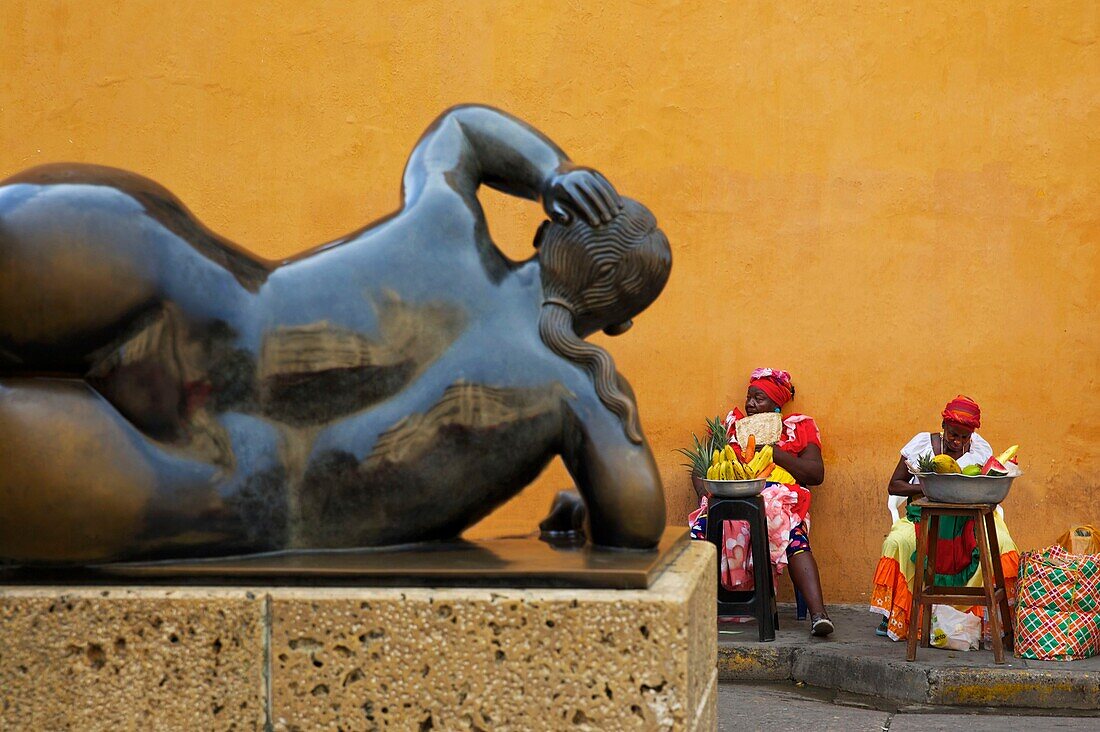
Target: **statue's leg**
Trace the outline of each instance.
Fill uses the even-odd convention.
[[[236,504],[246,477],[239,466],[220,466],[167,449],[139,432],[87,384],[77,380],[9,378],[0,380],[0,520],[0,559],[33,562],[91,562],[156,554],[180,556],[237,552],[246,542]],[[244,497],[259,504],[271,503],[262,496]],[[282,482],[268,475],[277,492]]]
[[[0,474],[0,556],[21,560],[58,561],[104,559],[127,550],[141,530],[145,507],[156,486],[151,465],[127,429],[127,424],[104,409],[105,403],[82,382],[15,379],[0,381],[0,462],[5,468]]]

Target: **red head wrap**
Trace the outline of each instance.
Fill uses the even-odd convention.
[[[980,406],[967,396],[959,395],[948,403],[942,413],[942,417],[945,422],[951,423],[970,430],[977,430],[980,426]]]
[[[751,373],[749,386],[758,388],[762,391],[774,402],[781,407],[793,398],[794,392],[790,374],[786,371],[763,368],[758,368]]]

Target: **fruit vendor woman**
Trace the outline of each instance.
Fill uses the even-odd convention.
[[[808,538],[810,495],[808,487],[823,483],[824,472],[819,431],[813,419],[803,414],[790,414],[782,419],[782,432],[772,451],[772,459],[776,467],[769,476],[763,493],[768,523],[768,540],[773,570],[777,575],[788,564],[793,583],[805,600],[811,615],[811,633],[817,636],[829,635],[834,630],[824,605],[818,570]],[[744,415],[739,409],[732,410],[726,419],[728,435],[736,435],[736,420],[763,413],[782,413],[783,407],[793,399],[795,392],[789,372],[760,367],[752,372],[747,390]],[[723,530],[722,584],[732,590],[746,589],[752,586],[753,577],[750,563],[750,538],[747,521],[726,521]],[[694,536],[705,536],[705,520],[709,496],[703,495],[700,507],[691,517]]]
[[[980,408],[973,400],[961,395],[948,403],[942,413],[941,431],[937,433],[923,432],[916,435],[901,449],[901,456],[890,479],[888,490],[890,495],[907,497],[907,510],[893,525],[883,544],[881,556],[874,575],[870,610],[884,617],[876,633],[898,641],[907,639],[910,608],[915,577],[916,525],[920,519],[920,509],[911,502],[923,495],[920,479],[910,474],[907,463],[917,466],[922,461],[947,455],[963,470],[969,466],[981,466],[992,458],[992,447],[976,431],[980,426]],[[938,543],[936,554],[936,585],[980,587],[982,583],[978,549],[972,519],[945,516],[940,518]],[[1003,569],[1010,601],[1014,601],[1019,559],[1017,549],[1000,515],[995,512],[995,524]],[[981,608],[975,607],[970,610],[980,616]]]

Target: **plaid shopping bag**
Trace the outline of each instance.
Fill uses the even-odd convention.
[[[1078,612],[1091,613],[1100,612],[1100,555],[1073,555],[1057,545],[1040,552],[1025,552],[1021,559],[1017,588],[1017,605],[1066,612]]]
[[[1066,612],[1039,608],[1017,607],[1015,638],[1015,653],[1019,658],[1043,660],[1072,660],[1086,658],[1100,654],[1100,613]]]
[[[1022,555],[1018,580],[1015,637],[1015,654],[1021,658],[1047,660],[1071,660],[1100,654],[1100,555],[1072,555],[1058,545],[1039,552],[1026,552]]]

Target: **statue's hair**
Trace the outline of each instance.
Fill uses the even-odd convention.
[[[560,356],[585,368],[592,378],[595,390],[601,401],[620,418],[628,438],[635,443],[641,443],[642,435],[635,402],[619,385],[617,372],[611,355],[605,350],[578,337],[573,329],[572,313],[557,300],[544,303],[539,323],[540,337],[549,348]]]
[[[612,357],[603,349],[582,339],[585,333],[626,323],[655,299],[667,281],[671,266],[671,255],[666,237],[656,226],[656,220],[646,208],[633,200],[624,198],[622,211],[610,222],[594,228],[577,216],[569,224],[545,223],[538,242],[544,301],[539,324],[540,337],[552,351],[584,368],[591,376],[598,397],[622,422],[628,438],[635,443],[641,443],[642,437],[635,401],[622,387]]]

